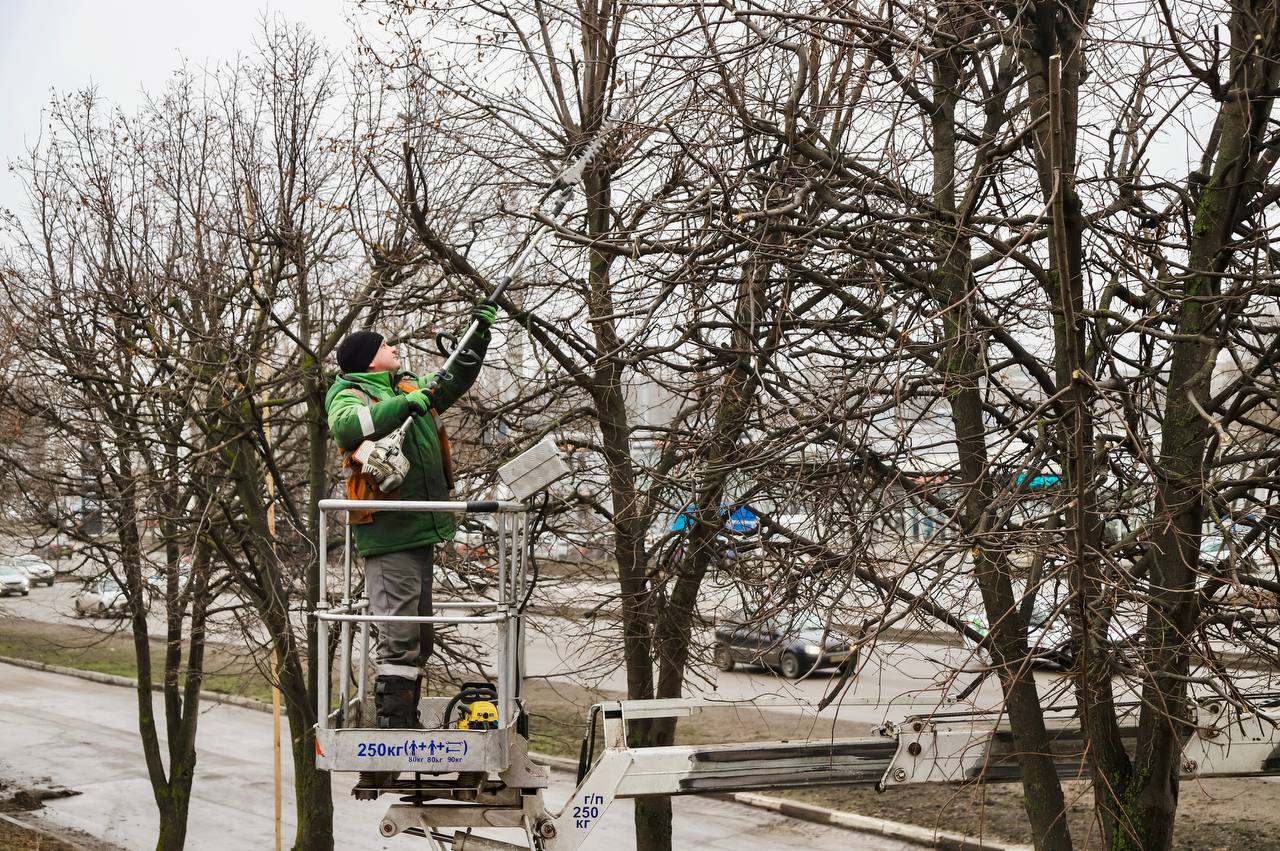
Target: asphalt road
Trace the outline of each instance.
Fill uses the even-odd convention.
[[[878,649],[867,661],[859,677],[845,684],[840,697],[820,717],[825,720],[851,721],[870,726],[940,706],[945,692],[957,693],[975,677],[963,672],[972,661],[964,650],[930,643],[902,643]],[[533,619],[527,642],[527,667],[530,675],[589,682],[599,689],[625,692],[626,684],[617,650],[617,640],[609,633],[587,635],[583,624]],[[809,712],[830,691],[840,685],[834,670],[821,670],[799,680],[789,680],[761,667],[740,668],[725,673],[703,664],[689,674],[684,694],[729,702],[750,700],[780,711]],[[985,683],[965,706],[970,708],[998,706],[999,690],[996,682]]]
[[[961,704],[944,703],[975,680],[977,663],[968,650],[924,640],[884,642],[865,659],[857,678],[846,684],[839,698],[819,716],[824,721],[840,720],[870,726],[945,705],[947,711],[967,710],[993,711],[999,709],[1002,699],[995,677],[989,677]],[[617,622],[610,619],[584,620],[531,615],[526,632],[526,675],[568,680],[610,691],[625,692],[626,684],[621,665]],[[720,700],[795,703],[790,711],[806,713],[839,683],[830,671],[819,671],[799,680],[788,680],[760,667],[724,673],[700,664],[686,678],[685,696],[700,696]],[[34,588],[28,597],[0,598],[0,616],[9,615],[54,623],[69,623],[109,630],[122,628],[123,623],[109,618],[76,618],[71,597],[78,585],[62,580],[51,587]],[[1239,688],[1247,692],[1273,691],[1280,685],[1274,672],[1247,669],[1235,672]],[[1056,703],[1067,697],[1064,679],[1049,669],[1035,673],[1042,699]],[[242,629],[233,616],[223,612],[210,629],[210,639],[243,645]],[[163,623],[157,611],[149,619],[155,636],[163,635]],[[1125,700],[1123,685],[1117,680],[1118,697]],[[788,712],[786,705],[772,708]],[[709,634],[699,638],[709,643]]]
[[[964,649],[923,641],[886,643],[873,650],[856,679],[847,684],[838,700],[818,717],[818,725],[847,720],[866,728],[944,705],[945,698],[960,691],[974,679],[972,656]],[[528,676],[571,681],[609,691],[625,692],[626,684],[621,665],[617,622],[610,619],[583,620],[531,615],[526,632],[526,667]],[[685,694],[729,702],[752,701],[779,711],[811,715],[812,709],[838,683],[831,671],[820,671],[798,680],[787,680],[764,668],[747,668],[725,673],[701,664],[687,676]],[[52,623],[64,623],[110,630],[128,626],[118,619],[75,616],[72,596],[79,585],[70,581],[59,581],[51,587],[33,588],[29,596],[0,598],[0,613]],[[948,705],[947,709],[997,709],[1001,698],[995,678],[988,678],[963,705]],[[224,611],[210,628],[210,640],[243,644],[240,624]],[[1052,692],[1058,678],[1051,672],[1039,672],[1042,693]],[[157,609],[148,617],[154,635],[163,635],[163,622]],[[470,636],[484,645],[493,632],[471,631]]]
[[[127,629],[128,624],[120,619],[92,616],[81,617],[76,614],[73,596],[80,587],[80,580],[73,576],[60,576],[53,586],[32,587],[27,597],[11,596],[0,598],[0,616],[9,615],[52,623],[63,623],[97,627],[104,630]],[[210,639],[242,643],[243,639],[238,612],[250,610],[242,606],[230,595],[225,595],[217,600],[218,611],[210,618]],[[153,635],[162,636],[165,631],[164,605],[155,605],[149,612],[148,623]]]
[[[158,823],[138,740],[136,695],[132,690],[0,664],[0,775],[9,780],[51,781],[81,791],[78,796],[48,802],[44,817],[57,824],[77,828],[128,849],[153,846]],[[199,756],[187,848],[192,851],[271,848],[274,832],[273,821],[271,719],[266,713],[225,705],[211,705],[200,715]],[[906,851],[916,846],[802,822],[724,801],[686,796],[675,800],[676,847],[716,849],[846,849],[853,847],[884,851]],[[425,848],[423,841],[405,835],[384,841],[376,830],[386,805],[381,802],[357,802],[349,797],[350,778],[339,776],[334,783],[336,846],[343,849]],[[615,851],[634,847],[628,801],[612,806],[585,847]],[[558,807],[571,792],[569,775],[556,772],[547,798],[549,807]],[[285,846],[292,835],[291,770],[285,757]]]
[[[840,699],[820,715],[822,722],[851,721],[868,727],[940,706],[945,694],[957,693],[974,678],[964,671],[974,663],[966,650],[927,642],[910,643],[898,642],[877,647],[857,679],[848,684]],[[596,621],[530,616],[526,637],[527,676],[567,680],[609,691],[625,692],[626,684],[621,665],[617,622],[607,619]],[[776,710],[807,713],[838,683],[830,671],[819,671],[799,680],[788,680],[762,668],[741,669],[726,673],[704,665],[689,673],[685,694],[733,702],[779,703]],[[75,582],[61,581],[50,587],[33,588],[29,596],[0,598],[0,613],[52,623],[65,623],[111,630],[128,626],[113,618],[76,618],[72,596],[78,586]],[[963,707],[991,709],[999,705],[1000,697],[994,678],[989,678]],[[240,626],[224,613],[211,628],[211,640],[242,644]],[[149,619],[154,635],[164,635],[159,611],[153,611]],[[1050,688],[1055,677],[1049,672],[1041,674],[1044,688]],[[473,632],[473,637],[483,641],[487,633]]]

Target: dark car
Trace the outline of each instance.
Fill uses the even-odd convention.
[[[748,617],[741,612],[733,612],[720,620],[714,632],[713,656],[716,667],[723,671],[732,671],[737,664],[764,665],[775,669],[788,678],[798,678],[819,669],[841,665],[850,657],[851,640],[828,630],[820,617],[809,615],[792,618],[773,616]]]

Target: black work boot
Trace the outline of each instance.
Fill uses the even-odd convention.
[[[421,729],[417,708],[417,696],[420,690],[420,680],[391,675],[378,675],[375,681],[375,699],[376,723],[379,728],[396,728]]]

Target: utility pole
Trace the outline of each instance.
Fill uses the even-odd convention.
[[[277,644],[272,641],[272,711],[273,733],[274,787],[274,813],[275,851],[282,851],[282,771],[281,722],[281,693],[279,685],[279,662]],[[267,521],[272,543],[272,557],[276,557],[276,521],[274,476],[268,475],[266,482],[268,500]],[[271,442],[269,423],[269,406],[263,405],[263,420],[264,436],[270,448]]]
[[[279,686],[279,663],[277,642],[272,640],[271,666],[273,741],[274,789],[273,794],[275,851],[282,851],[282,773],[281,720],[281,692]],[[267,521],[273,559],[277,558],[276,529],[275,491],[274,477],[270,475],[266,476],[267,505]],[[270,410],[267,393],[264,389],[262,411],[264,438],[269,451],[271,446],[271,435],[269,422]],[[253,198],[249,185],[245,183],[245,198],[247,231],[252,235],[254,220]],[[250,283],[256,290],[257,250],[252,247],[249,268]]]

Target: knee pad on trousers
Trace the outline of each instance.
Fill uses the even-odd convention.
[[[378,675],[375,681],[375,702],[377,726],[381,728],[417,728],[421,727],[417,706],[417,698],[420,687],[420,679],[409,678],[391,675]]]

